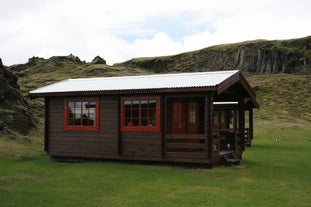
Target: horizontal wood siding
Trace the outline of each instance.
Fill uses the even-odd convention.
[[[159,132],[122,132],[121,137],[121,151],[122,157],[127,158],[136,158],[140,157],[145,159],[146,160],[154,160],[161,161],[162,159],[162,144],[161,140],[163,135]]]
[[[99,131],[64,131],[64,98],[50,98],[49,105],[48,123],[49,125],[49,154],[53,156],[61,156],[95,158],[112,158],[118,156],[118,128],[119,118],[118,114],[119,102],[117,97],[108,97],[105,96],[100,98],[100,127]]]
[[[208,159],[207,154],[206,139],[206,135],[202,134],[166,134],[165,137],[165,158],[177,162],[182,160],[183,159],[187,160],[190,159],[192,160],[196,158],[199,163],[199,160],[203,162],[207,162]]]

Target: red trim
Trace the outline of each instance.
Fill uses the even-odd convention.
[[[143,97],[131,97],[121,98],[120,111],[120,130],[124,132],[159,132],[160,130],[160,97],[150,96],[147,96]],[[125,111],[124,102],[127,101],[141,101],[144,100],[156,100],[156,114],[155,118],[156,118],[155,122],[155,126],[126,126],[125,123]],[[141,113],[141,109],[139,106],[139,113]],[[139,115],[138,120],[141,120],[141,116],[140,117]]]
[[[95,98],[91,97],[92,98],[68,98],[64,99],[64,130],[67,131],[72,131],[76,130],[83,131],[99,131],[99,118],[100,114],[99,112],[100,108],[99,105],[100,103],[99,98]],[[96,103],[95,110],[95,118],[94,122],[95,122],[94,126],[85,126],[81,125],[75,126],[68,125],[68,102],[94,102]]]

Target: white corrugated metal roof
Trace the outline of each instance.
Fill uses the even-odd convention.
[[[43,87],[30,91],[30,94],[61,93],[68,92],[105,91],[132,90],[157,89],[178,88],[204,87],[208,87],[215,86],[221,83],[228,78],[238,72],[238,70],[232,70],[230,71],[220,71],[208,72],[188,73],[168,74],[154,75],[133,76],[115,77],[89,78],[69,79],[59,82]]]

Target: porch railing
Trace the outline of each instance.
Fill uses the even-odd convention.
[[[166,134],[165,139],[165,153],[166,157],[177,158],[202,158],[206,159],[209,158],[218,157],[220,152],[220,141],[218,132],[213,132],[212,135],[211,145],[209,147],[206,139],[206,135],[202,134]],[[210,149],[210,154],[209,152]]]
[[[165,139],[165,153],[166,157],[169,157],[174,158],[172,157],[181,158],[206,158],[207,156],[207,149],[206,136],[203,134],[166,134]]]

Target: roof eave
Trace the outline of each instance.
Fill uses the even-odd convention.
[[[173,88],[143,89],[120,90],[99,91],[81,91],[61,92],[41,93],[29,93],[30,97],[33,98],[48,97],[52,97],[77,96],[90,96],[107,95],[111,95],[136,94],[140,94],[169,93],[173,93],[194,92],[199,92],[214,91],[218,90],[216,86],[210,86],[206,87],[197,87],[177,88]]]
[[[257,101],[256,100],[256,94],[250,85],[240,71],[239,71],[228,78],[221,83],[217,86],[217,93],[218,95],[224,92],[236,83],[240,83],[243,87],[247,93],[253,104],[254,108],[259,108],[259,105]]]

